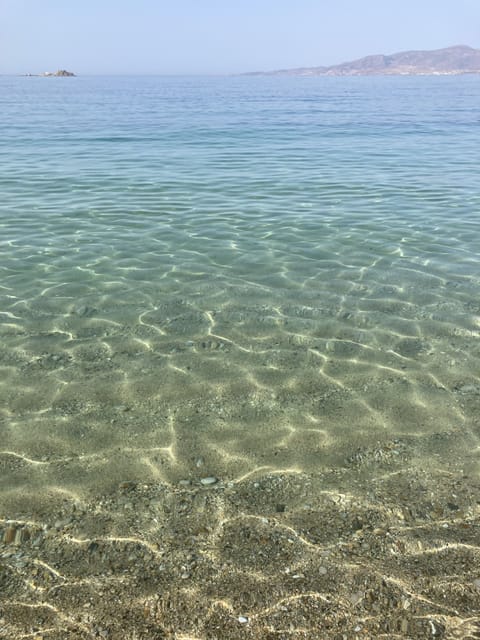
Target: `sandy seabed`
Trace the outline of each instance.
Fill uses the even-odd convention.
[[[401,340],[396,351],[374,351],[380,362],[358,359],[347,340],[291,339],[289,335],[260,340],[262,349],[240,348],[209,333],[200,341],[182,338],[148,346],[136,336],[106,334],[101,342],[96,326],[73,341],[53,332],[27,338],[20,332],[16,347],[0,353],[7,381],[0,386],[2,443],[0,458],[0,638],[59,640],[104,638],[108,640],[318,639],[403,638],[480,638],[480,482],[478,474],[478,416],[480,412],[480,383],[473,373],[479,356],[466,338],[455,334],[431,347],[419,338]]]
[[[0,638],[84,639],[95,638],[124,639],[258,639],[443,638],[480,638],[480,483],[468,476],[447,471],[432,473],[404,467],[411,453],[410,442],[397,441],[354,453],[343,468],[316,474],[271,473],[234,482],[190,480],[179,484],[122,482],[112,491],[76,503],[47,493],[18,512],[12,502],[9,515],[0,525]],[[3,475],[8,465],[20,467],[21,459],[3,460]]]

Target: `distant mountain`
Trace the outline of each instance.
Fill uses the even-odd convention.
[[[372,55],[353,61],[331,66],[309,67],[263,72],[254,72],[243,75],[282,75],[305,76],[356,76],[379,75],[454,75],[472,73],[480,73],[480,50],[463,45],[459,45],[442,49],[427,51],[409,51],[397,53],[390,55]]]

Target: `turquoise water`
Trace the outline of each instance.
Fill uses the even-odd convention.
[[[419,450],[428,458],[420,437],[458,428],[465,448],[455,462],[473,464],[478,439],[477,402],[480,391],[480,281],[479,86],[476,76],[427,78],[167,78],[163,77],[1,78],[0,247],[1,413],[4,451],[35,461],[83,456],[95,469],[80,481],[78,468],[61,476],[52,468],[50,481],[61,486],[99,483],[107,470],[111,477],[158,477],[170,481],[206,474],[236,479],[261,470],[282,469],[310,471],[341,463],[359,448],[404,435],[419,437]],[[448,451],[441,452],[442,465],[453,463]]]
[[[81,78],[0,77],[0,637],[221,639],[404,637],[478,637],[480,574],[478,478],[480,442],[480,87],[477,76],[406,78]]]

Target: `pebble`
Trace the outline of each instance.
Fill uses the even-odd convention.
[[[26,529],[17,529],[16,533],[15,534],[15,538],[13,542],[15,546],[19,546],[24,542],[29,540],[30,538],[30,534],[28,530]]]
[[[42,537],[41,535],[37,535],[37,536],[32,542],[32,546],[36,548],[37,548],[41,545],[42,541]]]
[[[479,389],[478,387],[472,384],[466,384],[464,385],[458,389],[461,393],[478,393]]]
[[[237,621],[243,624],[249,623],[247,622],[249,621],[248,617],[243,616],[239,616]]]
[[[7,545],[8,544],[12,543],[15,539],[16,535],[16,527],[12,526],[10,526],[5,530],[4,537],[4,541]]]
[[[137,485],[137,483],[133,481],[124,481],[119,484],[119,489],[123,491],[126,491],[135,489]]]
[[[347,596],[352,605],[355,606],[360,602],[361,602],[364,597],[364,593],[360,591],[357,592],[353,593],[352,593],[348,596]]]
[[[95,309],[87,305],[80,305],[75,309],[75,313],[80,317],[84,317],[91,314],[95,311]]]
[[[200,483],[205,486],[212,485],[218,482],[218,479],[214,476],[208,476],[210,477],[205,477],[200,479]]]

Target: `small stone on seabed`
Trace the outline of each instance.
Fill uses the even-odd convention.
[[[136,482],[130,481],[124,481],[119,484],[119,489],[123,491],[132,490],[136,488],[137,484]]]
[[[201,478],[200,481],[201,484],[206,486],[214,484],[218,482],[218,480],[216,477],[212,476],[209,477]]]
[[[8,526],[4,533],[3,541],[7,544],[14,542],[16,535],[16,527],[14,526]]]
[[[14,545],[19,546],[25,541],[29,539],[30,537],[29,533],[27,530],[23,529],[17,529],[13,543]]]
[[[243,616],[239,616],[238,619],[239,622],[243,624],[248,623],[248,617]]]

